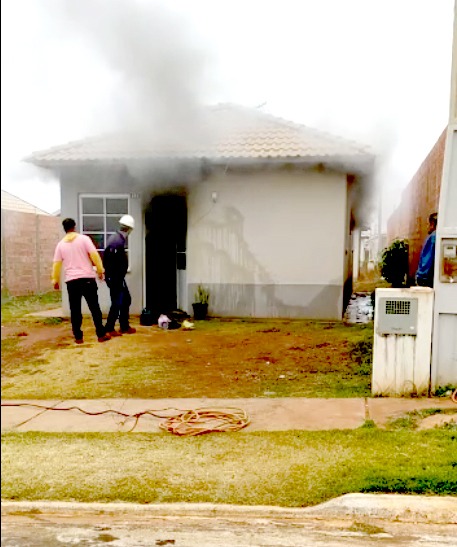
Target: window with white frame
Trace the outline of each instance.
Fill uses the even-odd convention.
[[[82,194],[80,197],[80,225],[81,233],[90,236],[102,258],[109,237],[119,229],[119,219],[124,215],[129,213],[129,195],[113,194],[104,195],[96,194]],[[128,247],[128,238],[126,246]]]

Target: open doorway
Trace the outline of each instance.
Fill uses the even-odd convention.
[[[172,194],[153,197],[145,213],[146,240],[145,245],[146,281],[145,285],[146,293],[146,306],[154,316],[154,320],[162,313],[169,313],[183,307],[185,300],[186,281],[185,276],[186,264],[187,205],[185,196]]]

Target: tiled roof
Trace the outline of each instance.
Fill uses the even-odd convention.
[[[219,105],[205,110],[187,135],[177,130],[173,136],[142,134],[107,135],[72,142],[34,153],[24,160],[45,167],[78,163],[116,161],[121,162],[130,160],[164,158],[200,159],[205,158],[212,161],[273,159],[282,160],[307,160],[348,164],[362,163],[373,158],[368,149],[353,142],[324,133],[256,110],[234,105]]]
[[[31,213],[50,216],[48,213],[25,201],[3,190],[1,192],[1,209],[14,211]]]

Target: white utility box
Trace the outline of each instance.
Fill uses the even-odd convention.
[[[407,289],[376,289],[375,302],[374,337],[372,383],[372,394],[385,396],[424,395],[428,393],[430,383],[433,312],[434,293],[433,289],[422,287],[415,287]]]

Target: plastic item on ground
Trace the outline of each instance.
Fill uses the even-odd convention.
[[[168,330],[168,327],[171,320],[170,319],[167,315],[163,314],[161,314],[158,319],[158,326],[164,330]]]
[[[185,330],[192,330],[195,328],[193,323],[187,320],[184,320],[182,323],[182,328]]]

